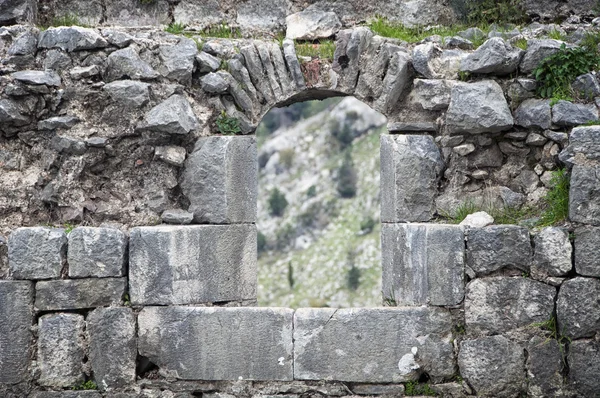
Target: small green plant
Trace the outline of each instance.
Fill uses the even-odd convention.
[[[285,210],[288,205],[288,202],[285,196],[278,188],[274,188],[271,192],[268,200],[269,210],[271,215],[279,217],[282,216]]]
[[[458,335],[462,335],[466,334],[466,329],[464,324],[460,323],[454,325],[453,329],[454,333]]]
[[[583,124],[585,126],[591,126],[600,125],[600,120],[592,120],[590,121],[589,121]]]
[[[520,38],[513,43],[514,46],[523,50],[527,50],[528,44],[528,43],[527,39],[523,38]]]
[[[469,215],[482,210],[481,206],[477,205],[472,201],[467,201],[461,203],[456,209],[453,214],[445,216],[449,218],[451,223],[458,224],[461,222]]]
[[[219,132],[224,135],[236,135],[242,133],[239,125],[239,120],[236,118],[228,116],[226,112],[223,110],[216,120],[216,125]]]
[[[308,198],[312,198],[312,197],[316,196],[317,192],[316,190],[316,186],[314,185],[313,185],[308,189],[306,194]]]
[[[242,38],[241,32],[238,28],[232,27],[226,24],[219,24],[208,27],[204,29],[204,34],[209,37],[216,38],[230,38],[228,39]]]
[[[95,382],[91,380],[90,380],[81,383],[77,385],[71,387],[71,390],[97,390],[97,386]]]
[[[75,227],[73,224],[69,223],[66,223],[63,225],[65,234],[69,234]]]
[[[165,28],[166,33],[167,32],[173,34],[178,35],[183,33],[186,27],[186,25],[182,23],[176,22],[174,22],[170,24]]]
[[[390,291],[388,295],[385,295],[384,293],[383,301],[383,305],[385,306],[389,306],[393,307],[398,305],[397,301],[395,297],[394,291],[391,288]]]
[[[460,71],[459,70],[458,75],[459,80],[465,82],[470,80],[471,76],[471,75],[469,72],[465,71]]]
[[[544,199],[546,206],[540,218],[539,225],[544,226],[556,224],[567,219],[569,207],[569,177],[565,169],[559,169],[551,173],[552,177],[550,181],[550,188]]]
[[[405,383],[405,396],[437,396],[438,394],[426,383],[420,383],[416,381],[410,381]]]
[[[548,31],[548,36],[549,38],[557,40],[561,40],[561,41],[565,39],[564,35],[559,31],[555,29],[552,29],[549,33]]]
[[[334,57],[335,47],[335,42],[331,40],[318,40],[320,41],[311,42],[295,43],[295,47],[297,56],[304,56],[314,58],[318,58],[324,60],[332,61]]]
[[[79,17],[75,14],[68,13],[62,16],[53,18],[52,23],[51,21],[51,26],[55,27],[64,26],[76,26],[87,27],[87,25],[82,23],[79,19]]]
[[[447,36],[455,36],[459,31],[464,30],[465,26],[459,25],[447,26],[421,27],[423,26],[411,27],[406,27],[401,23],[390,21],[385,18],[379,17],[369,22],[368,26],[373,32],[381,36],[399,39],[411,43],[415,43],[419,42],[427,37],[434,35]]]
[[[123,302],[125,306],[131,306],[130,297],[128,293],[125,293],[123,297]]]
[[[347,273],[347,285],[350,290],[355,291],[359,288],[360,284],[361,270],[357,268],[353,263]]]
[[[203,45],[202,41],[194,37],[192,39],[196,44],[197,49],[199,52],[203,50]]]

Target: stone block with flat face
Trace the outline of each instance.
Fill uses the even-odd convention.
[[[598,249],[600,246],[600,228],[596,227],[580,227],[575,230],[574,253],[574,261],[577,274],[587,276],[600,277],[600,256],[598,256]]]
[[[588,337],[592,337],[600,331],[600,287],[600,279],[577,277],[566,281],[562,284],[560,288],[556,305],[558,328],[562,335],[566,336],[571,339],[575,339]]]
[[[92,278],[88,279],[44,281],[36,283],[36,291],[35,308],[40,311],[81,309],[90,308],[120,304],[126,291],[127,282],[126,278]]]
[[[596,163],[591,162],[588,164],[575,164],[571,173],[569,195],[569,219],[574,222],[588,224],[597,226],[600,225],[600,177],[600,166]]]
[[[463,228],[456,225],[426,224],[382,224],[382,233],[383,299],[393,300],[397,305],[457,305],[464,299],[464,254],[465,248]]]
[[[579,393],[581,397],[590,397],[597,396],[600,389],[600,356],[600,343],[593,340],[578,340],[571,343],[569,347],[568,361],[569,367],[569,381],[572,388]]]
[[[281,308],[220,307],[145,307],[138,316],[139,354],[148,358],[164,372],[177,378],[189,380],[293,380],[292,351],[292,322],[293,310]]]
[[[252,224],[239,224],[237,225],[208,225],[143,227],[133,228],[130,233],[130,265],[129,270],[130,296],[132,304],[151,305],[195,304],[204,303],[256,299],[257,271],[257,260],[256,227]]]
[[[57,229],[42,227],[30,227],[17,229],[11,233],[8,240],[9,254],[9,265],[12,276],[16,279],[47,279],[60,277],[67,246],[67,238],[63,229]]]
[[[433,379],[447,378],[454,374],[456,365],[453,352],[451,328],[452,324],[449,311],[444,309],[420,307],[419,308],[369,308],[349,309],[305,308],[296,310],[294,317],[294,378],[300,380],[334,380],[354,382],[382,383],[401,382],[418,379],[421,372],[425,372]]]
[[[117,277],[124,276],[126,260],[127,238],[125,234],[119,230],[114,228],[103,228],[79,227],[72,230],[68,237],[69,241],[68,252],[69,276],[74,278],[87,277]]]

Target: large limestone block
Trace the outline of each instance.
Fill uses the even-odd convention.
[[[474,52],[463,59],[461,63],[460,70],[472,73],[505,75],[514,72],[517,68],[523,55],[523,51],[521,49],[514,47],[503,39],[499,37],[495,37],[488,40]]]
[[[136,328],[136,320],[132,308],[112,307],[110,308],[97,308],[88,315],[86,322],[86,328],[89,335],[89,360],[97,386],[101,389],[124,387],[135,382],[136,359],[137,353]]]
[[[40,33],[38,44],[38,48],[59,48],[65,51],[69,52],[87,50],[94,50],[108,46],[107,42],[96,30],[75,26],[68,27],[52,27]]]
[[[585,224],[600,225],[600,164],[576,164],[573,168],[571,173],[569,193],[569,220]]]
[[[148,358],[163,371],[177,378],[189,380],[293,380],[292,349],[292,322],[293,310],[281,308],[219,307],[145,307],[138,316],[139,354]]]
[[[159,57],[162,63],[160,69],[161,75],[185,85],[190,85],[192,80],[192,73],[194,70],[194,62],[198,51],[196,43],[192,40],[187,38],[181,38],[177,44],[173,45],[161,45],[159,48]]]
[[[10,234],[8,241],[9,266],[13,277],[17,279],[43,279],[56,278],[60,277],[67,248],[67,237],[63,229],[55,229],[43,227],[30,227],[28,228],[18,228]]]
[[[600,277],[600,257],[598,254],[598,249],[600,246],[600,228],[594,227],[580,227],[575,230],[574,255],[575,269],[577,274],[587,276]]]
[[[597,396],[600,389],[600,343],[593,340],[580,340],[578,341],[573,341],[569,346],[568,362],[569,366],[569,378],[570,386],[582,397],[593,397]]]
[[[79,384],[84,380],[83,368],[84,350],[84,319],[82,315],[61,313],[42,316],[39,321],[38,356],[38,362],[40,369],[39,383],[44,386],[67,387]]]
[[[227,224],[232,223],[252,223],[256,221],[257,185],[258,167],[256,141],[254,137],[213,136],[200,138],[186,162],[181,185],[184,194],[190,201],[189,211],[194,213],[194,220],[199,223]]]
[[[381,216],[382,222],[419,222],[428,221],[433,217],[435,210],[434,200],[437,193],[437,184],[444,165],[440,152],[434,142],[432,137],[419,135],[381,135]]]
[[[543,229],[535,236],[534,241],[535,252],[531,269],[534,275],[549,276],[564,276],[573,269],[572,260],[572,248],[568,233],[565,229],[557,227],[548,227]]]
[[[492,277],[488,278],[473,279],[467,286],[465,301],[465,321],[468,333],[475,335],[485,335],[501,333],[513,329],[528,326],[534,323],[547,321],[553,316],[556,288],[552,286],[526,278],[518,277],[514,278],[508,277]]]
[[[0,383],[14,384],[25,381],[29,375],[28,367],[30,360],[30,352],[32,340],[31,328],[33,319],[32,305],[34,294],[33,284],[28,281],[16,281],[0,280]]]
[[[524,351],[522,347],[512,342],[503,336],[498,335],[471,340],[465,340],[461,342],[458,360],[461,375],[474,390],[477,396],[502,398],[518,396],[520,392],[524,390],[526,385],[525,358]]]
[[[550,39],[533,39],[527,41],[527,50],[522,59],[519,67],[521,71],[526,74],[531,72],[546,58],[559,51],[563,42],[558,40]]]
[[[104,24],[111,26],[150,26],[167,25],[171,22],[170,9],[170,3],[166,0],[156,0],[141,2],[138,0],[114,0],[103,3],[105,8],[103,15],[105,19]],[[179,22],[180,20],[176,18],[174,19]]]
[[[447,129],[450,134],[461,133],[469,133],[473,134],[486,133],[492,133],[506,130],[512,127],[514,122],[512,115],[500,85],[494,81],[488,80],[474,83],[460,83],[455,85],[452,89],[450,102],[446,116],[446,125]]]
[[[47,281],[41,281],[36,284],[36,291],[35,306],[38,311],[65,310],[92,308],[117,304],[121,303],[127,284],[126,278],[91,278],[89,279],[61,280]]]
[[[256,227],[251,224],[221,226],[213,225],[142,227],[131,229],[129,278],[131,303],[143,305],[153,305],[192,304],[252,299],[256,298],[257,271],[256,258]]]
[[[544,99],[525,99],[515,111],[515,124],[523,127],[530,128],[549,129],[552,124],[552,118],[550,100]]]
[[[552,397],[560,396],[560,390],[562,386],[564,362],[563,355],[564,347],[561,347],[556,339],[551,339],[535,336],[529,342],[527,349],[527,374],[529,382],[528,385],[528,396],[537,398]]]
[[[409,55],[400,51],[396,51],[390,58],[387,70],[381,86],[381,94],[372,106],[381,113],[389,114],[393,113],[395,106],[401,98],[406,89],[410,85],[412,78],[412,69],[410,68],[411,60]]]
[[[103,86],[103,90],[107,92],[113,101],[125,106],[133,108],[139,108],[148,103],[150,99],[149,90],[150,84],[131,80],[117,80]]]
[[[552,106],[552,122],[557,125],[568,127],[580,125],[592,121],[597,121],[599,116],[598,109],[595,104],[578,104],[563,100],[559,100],[556,104]]]
[[[148,80],[157,78],[159,75],[148,63],[141,59],[134,47],[130,46],[129,47],[112,52],[107,59],[107,68],[105,78],[108,81],[112,81],[122,79],[137,79]]]
[[[37,10],[37,2],[34,0],[5,0],[0,3],[0,26],[11,25],[22,23],[33,23]]]
[[[562,284],[559,291],[557,303],[557,310],[558,330],[567,337],[574,339],[588,337],[592,337],[600,331],[600,302],[598,299],[600,296],[600,279],[578,277],[567,281]]]
[[[141,128],[151,131],[175,135],[185,135],[195,130],[199,127],[199,122],[191,106],[185,96],[176,94],[157,105],[148,111],[144,118],[144,122]]]
[[[447,378],[455,373],[455,360],[453,354],[450,313],[443,309],[421,307],[415,308],[397,308],[345,309],[313,308],[298,309],[294,315],[294,378],[301,380],[333,380],[376,383],[387,382],[400,382],[418,379],[420,373],[425,372],[433,379]]]
[[[562,162],[569,164],[583,164],[587,163],[586,160],[595,161],[600,161],[600,126],[586,126],[582,127],[574,127],[568,137],[568,146],[560,153],[559,157]]]
[[[384,298],[393,299],[397,305],[456,305],[462,302],[464,295],[464,254],[465,248],[463,228],[455,225],[423,224],[382,224],[382,246],[383,292]]]
[[[529,271],[532,255],[532,251],[529,233],[526,228],[512,225],[495,225],[482,228],[472,228],[467,231],[467,265],[473,269],[478,275],[486,275],[504,268],[515,268],[524,271]]]
[[[338,32],[342,25],[337,15],[333,12],[326,12],[314,10],[308,10],[290,15],[286,17],[286,38],[294,40],[315,40],[321,38],[327,38]]]
[[[69,240],[67,257],[69,266],[69,276],[73,278],[90,277],[117,277],[124,276],[126,261],[127,239],[126,235],[118,229],[109,228],[78,227],[72,230],[68,237]]]

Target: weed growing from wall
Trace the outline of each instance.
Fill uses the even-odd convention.
[[[173,34],[178,35],[183,33],[185,29],[185,24],[177,22],[170,23],[165,29],[166,32]]]
[[[295,48],[297,56],[302,56],[314,58],[318,58],[324,60],[332,61],[334,57],[335,47],[335,42],[332,40],[318,40],[320,41],[309,42],[295,43]]]
[[[438,395],[428,384],[424,383],[419,383],[416,381],[410,381],[405,383],[405,396],[436,396]]]
[[[550,181],[550,188],[544,199],[546,207],[540,218],[539,225],[544,226],[556,224],[567,219],[569,206],[569,178],[565,169],[558,169],[552,173],[552,177]]]
[[[221,134],[226,135],[236,135],[242,133],[240,128],[238,119],[228,116],[226,112],[222,111],[218,117],[215,122],[217,129]]]
[[[96,383],[90,380],[89,381],[83,382],[70,388],[72,389],[70,390],[97,390],[97,386]]]

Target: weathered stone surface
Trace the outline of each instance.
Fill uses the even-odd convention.
[[[146,356],[163,371],[177,378],[192,380],[293,380],[292,351],[292,322],[293,310],[281,308],[263,308],[149,307],[145,307],[138,316],[139,334],[138,348],[140,355]]]
[[[497,132],[509,129],[513,126],[513,118],[501,88],[495,81],[482,81],[474,83],[457,83],[452,89],[450,102],[446,116],[446,124],[448,131],[452,134],[465,132],[473,134],[488,132]]]
[[[74,26],[69,27],[64,27],[50,28],[40,33],[38,45],[39,48],[58,48],[68,52],[97,49],[106,47],[108,43],[96,30]]]
[[[320,380],[324,379],[360,382],[398,382],[418,379],[420,373],[425,372],[434,380],[451,376],[456,371],[451,340],[451,322],[450,313],[443,309],[419,307],[415,308],[330,309],[326,308],[305,308],[296,310],[294,317],[294,378],[301,380]]]
[[[471,228],[481,228],[485,227],[494,223],[494,218],[486,212],[480,211],[467,215],[463,221],[458,225]]]
[[[528,271],[531,263],[532,251],[529,234],[527,229],[522,227],[510,225],[495,225],[482,228],[473,228],[467,231],[467,265],[473,269],[478,275],[485,275],[507,267]]]
[[[598,298],[600,295],[600,280],[591,278],[578,277],[566,281],[561,285],[558,296],[557,305],[558,330],[567,337],[574,339],[588,337],[593,337],[600,329],[600,302]]]
[[[472,340],[461,341],[458,359],[461,377],[465,378],[478,396],[495,397],[513,397],[518,395],[524,388],[526,384],[525,374],[525,358],[523,348],[502,336],[496,336],[484,337]]]
[[[173,146],[159,146],[155,148],[155,154],[154,152],[155,159],[161,160],[168,164],[178,167],[183,167],[187,153],[185,147]]]
[[[217,94],[221,94],[227,91],[229,87],[229,83],[220,74],[216,73],[209,73],[200,79],[201,85],[203,90],[209,93]]]
[[[532,39],[527,41],[527,49],[522,59],[519,67],[522,72],[527,74],[531,72],[547,57],[559,51],[563,42],[558,40],[550,39]]]
[[[575,252],[574,257],[575,269],[577,274],[587,276],[600,277],[600,256],[598,256],[598,247],[600,247],[600,228],[594,227],[580,227],[575,230],[575,235],[574,248]]]
[[[548,227],[543,229],[535,236],[534,241],[535,252],[531,269],[533,275],[550,276],[563,276],[572,270],[572,248],[567,231],[561,228],[555,227]]]
[[[403,135],[397,136],[381,135],[381,214],[382,222],[401,222],[408,221],[412,222],[429,221],[435,212],[434,199],[437,192],[437,182],[444,165],[439,150],[430,136]]]
[[[258,175],[256,142],[254,137],[213,136],[200,138],[197,142],[193,152],[187,159],[181,184],[184,195],[191,201],[189,211],[194,213],[196,223],[214,223],[219,224],[245,222],[255,222],[256,218],[257,180]]]
[[[126,278],[93,278],[89,279],[64,280],[46,281],[41,281],[36,284],[36,293],[35,306],[38,311],[65,310],[92,308],[117,304],[121,304],[122,298],[126,291]]]
[[[37,126],[39,130],[49,130],[64,129],[68,129],[76,125],[81,120],[77,117],[73,116],[56,116],[43,120],[39,121]]]
[[[15,39],[10,47],[7,52],[8,55],[15,55],[20,56],[31,55],[35,55],[36,51],[37,51],[38,33],[37,31],[26,31],[20,35]]]
[[[433,122],[392,122],[387,124],[387,128],[390,133],[420,132],[437,132],[437,125]]]
[[[549,129],[552,124],[552,117],[550,104],[550,100],[538,99],[527,99],[515,110],[515,124],[523,127],[530,128]]]
[[[499,37],[495,37],[488,40],[475,51],[463,59],[461,63],[460,70],[472,73],[487,74],[493,74],[502,75],[514,72],[517,68],[520,62],[523,52],[521,49],[514,47],[503,39]]]
[[[536,336],[529,341],[527,349],[527,364],[528,390],[529,396],[538,398],[558,396],[562,385],[563,378],[562,374],[563,370],[563,361],[561,349],[556,339],[543,338]]]
[[[70,57],[61,50],[59,49],[50,49],[46,54],[43,64],[44,69],[50,69],[58,71],[69,68],[72,62]]]
[[[110,388],[119,388],[135,382],[135,375],[137,350],[136,333],[136,318],[131,308],[113,307],[111,308],[97,308],[88,315],[86,322],[86,329],[89,335],[89,360],[97,386],[102,390]]]
[[[543,135],[532,132],[528,134],[526,139],[525,144],[531,146],[535,146],[540,147],[545,145],[547,141],[547,140]]]
[[[150,101],[149,90],[150,84],[137,81],[127,80],[117,80],[103,86],[103,90],[105,90],[114,101],[120,104],[134,108],[138,108],[143,106]]]
[[[19,23],[32,23],[37,10],[37,3],[33,0],[4,0],[0,5],[0,26],[11,25]]]
[[[580,340],[571,342],[569,349],[568,359],[569,369],[569,381],[572,388],[583,397],[592,397],[598,394],[600,386],[600,381],[598,377],[600,373],[600,345],[597,341],[591,340]]]
[[[30,118],[22,113],[22,111],[19,106],[16,102],[9,99],[2,99],[0,102],[0,130],[4,130],[7,125],[22,126],[27,124],[30,122]]]
[[[352,92],[357,84],[360,71],[360,64],[361,56],[366,50],[373,36],[372,31],[366,27],[356,29],[340,31],[336,37],[336,48],[334,54],[334,60],[331,68],[340,75],[340,87],[343,91]]]
[[[456,305],[463,301],[464,293],[464,235],[462,227],[451,225],[425,224],[382,224],[382,242],[383,292],[384,298],[390,298],[395,301],[397,305],[430,305],[447,306]]]
[[[203,226],[176,226],[140,227],[131,229],[129,277],[131,302],[135,304],[150,305],[193,304],[251,299],[256,299],[256,229],[254,225],[242,224],[226,226],[207,225]]]
[[[194,70],[194,61],[198,51],[196,43],[192,40],[187,38],[181,38],[177,44],[173,45],[163,45],[159,47],[159,57],[161,61],[161,75],[185,85],[190,85],[192,80],[192,73]]]
[[[384,113],[388,113],[392,112],[395,106],[410,83],[412,76],[410,65],[410,58],[408,54],[398,51],[393,55],[389,61],[388,69],[382,83],[382,88],[380,96],[373,105],[374,109],[378,110]]]
[[[270,1],[259,1],[240,3],[238,8],[236,21],[242,29],[249,31],[277,31],[282,30],[289,5],[286,0],[272,0]]]
[[[83,342],[85,321],[81,314],[51,314],[42,316],[39,320],[38,355],[38,362],[40,370],[40,376],[38,381],[42,386],[67,387],[79,384],[84,381],[83,367],[84,353]]]
[[[69,266],[69,277],[75,278],[96,277],[117,277],[124,276],[126,261],[127,239],[126,235],[118,229],[112,228],[77,227],[71,231],[68,237],[69,240],[67,257]]]
[[[471,143],[467,143],[465,144],[459,145],[452,148],[452,151],[457,154],[461,156],[466,156],[475,151],[476,149],[475,145]]]
[[[9,250],[8,254],[9,258],[9,265],[12,276],[17,279],[41,279],[56,278],[60,277],[64,259],[66,254],[67,237],[63,229],[54,229],[42,227],[18,228],[10,234],[8,242]]]
[[[447,108],[450,103],[451,90],[454,84],[454,82],[450,80],[424,79],[414,79],[413,83],[414,85],[414,100],[427,110],[443,110]]]
[[[184,96],[176,94],[154,107],[145,115],[143,128],[147,130],[170,134],[184,135],[196,130],[199,126],[199,122],[190,104]]]
[[[109,43],[119,48],[123,48],[129,46],[133,41],[133,37],[127,33],[116,29],[109,28],[101,29],[102,34]]]
[[[205,52],[201,50],[201,52],[197,54],[195,58],[197,63],[199,67],[198,69],[200,73],[214,72],[218,70],[221,65],[221,61],[219,58]]]
[[[30,346],[32,342],[32,335],[30,330],[33,320],[32,304],[34,296],[33,284],[28,281],[16,281],[0,280],[0,383],[14,384],[26,381],[29,373],[28,368],[30,361]]]
[[[436,44],[432,42],[427,42],[429,43],[420,44],[414,47],[412,54],[412,60],[413,66],[416,72],[428,79],[439,79],[441,77],[435,70],[431,64],[432,60],[441,54],[441,49],[438,48]]]
[[[600,95],[600,86],[595,75],[591,73],[587,73],[578,77],[571,85],[574,90],[579,93],[580,96],[587,99],[591,99]]]
[[[88,390],[76,391],[70,391],[41,391],[35,392],[32,396],[32,398],[102,398],[101,392]],[[131,398],[128,396],[123,396],[115,395],[114,398]]]
[[[21,71],[12,73],[11,76],[16,80],[22,82],[26,84],[41,85],[45,85],[49,86],[58,87],[61,85],[61,78],[55,71],[51,70],[41,71],[30,70]]]
[[[50,142],[50,147],[59,153],[64,153],[74,155],[81,155],[86,152],[86,146],[85,142],[80,140],[65,136],[55,135]]]
[[[164,223],[173,224],[178,224],[183,225],[190,224],[193,220],[194,214],[180,209],[175,209],[173,210],[166,210],[162,213],[161,218]]]
[[[600,176],[600,165],[582,165],[576,164],[573,168],[571,173],[569,195],[569,218],[571,221],[594,225],[600,225],[600,179],[597,177]]]
[[[351,389],[354,394],[372,396],[381,396],[379,395],[388,396],[404,396],[405,389],[403,384],[352,384]]]
[[[516,277],[492,277],[488,278],[473,279],[467,286],[465,301],[465,319],[467,331],[470,335],[486,335],[503,333],[509,330],[528,326],[533,323],[546,321],[552,317],[556,292],[554,287],[528,278]]]
[[[575,104],[568,101],[561,100],[552,107],[552,122],[561,126],[574,126],[586,123],[586,122],[598,120],[599,115],[597,107],[593,104]]]
[[[573,128],[567,139],[568,145],[559,155],[559,159],[563,162],[571,165],[575,163],[587,163],[586,161],[578,162],[576,158],[578,154],[583,155],[583,160],[600,161],[600,126],[586,126],[584,127],[577,127]]]
[[[305,82],[295,50],[294,40],[289,39],[285,39],[283,42],[283,50],[284,58],[292,79],[295,85],[296,90],[302,90],[306,88]]]
[[[326,12],[314,10],[307,10],[287,16],[285,20],[287,28],[285,37],[294,40],[315,40],[321,38],[327,38],[333,35],[339,31],[342,25],[337,15],[333,12]]]
[[[150,2],[140,2],[136,0],[113,0],[105,3],[105,10],[103,13],[105,19],[105,23],[111,26],[148,26],[167,25],[172,22],[170,12],[170,3],[166,0],[154,0]],[[176,18],[173,20],[180,21]]]
[[[110,54],[107,59],[107,71],[106,69],[105,79],[110,82],[115,80],[124,79],[149,80],[157,78],[159,75],[148,63],[142,60],[134,48],[130,46],[126,48],[115,51]]]

